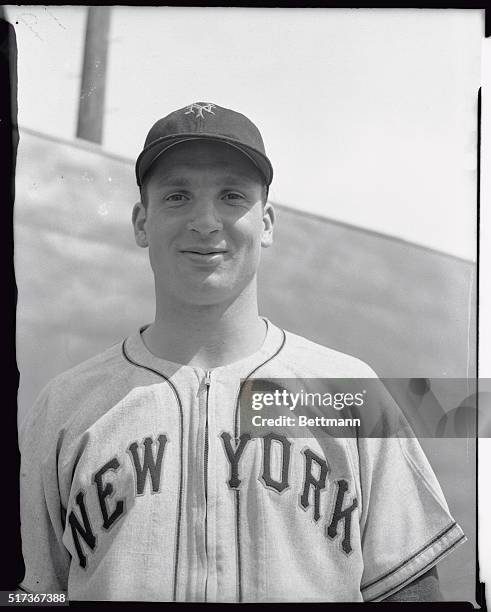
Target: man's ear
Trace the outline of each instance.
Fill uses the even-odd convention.
[[[134,231],[135,238],[137,245],[143,248],[148,247],[148,242],[145,229],[146,217],[146,209],[141,201],[135,204],[133,208],[132,215],[132,220]]]
[[[275,215],[273,207],[269,202],[266,202],[264,206],[263,213],[263,229],[261,243],[262,247],[266,248],[272,245],[273,239],[273,230],[275,218]]]

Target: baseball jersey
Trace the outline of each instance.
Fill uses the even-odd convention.
[[[241,432],[237,413],[240,381],[249,378],[297,379],[377,376],[364,362],[283,330],[266,320],[267,334],[260,351],[240,361],[208,371],[167,361],[153,355],[146,347],[139,332],[49,382],[19,429],[21,456],[21,534],[26,573],[20,587],[33,592],[66,591],[73,600],[264,602],[293,601],[314,602],[379,601],[420,576],[466,539],[451,515],[440,487],[416,438],[296,438],[271,430],[255,437]]]

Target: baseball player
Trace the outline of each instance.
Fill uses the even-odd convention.
[[[244,380],[265,379],[309,379],[372,378],[377,375],[364,362],[283,330],[258,314],[257,277],[261,249],[271,246],[275,216],[267,197],[273,174],[258,128],[243,114],[201,101],[171,113],[151,127],[135,167],[141,198],[132,211],[136,244],[148,250],[155,281],[156,319],[101,354],[56,377],[44,389],[20,428],[22,541],[26,572],[20,588],[32,592],[64,591],[73,600],[253,602],[379,601],[385,599],[437,599],[439,595],[435,565],[466,538],[451,516],[438,482],[415,438],[332,437],[325,439],[295,437],[271,427],[254,436],[240,428],[239,393]]]

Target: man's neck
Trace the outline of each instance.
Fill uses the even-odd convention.
[[[158,304],[155,321],[142,334],[143,340],[148,349],[155,355],[166,360],[204,369],[208,369],[229,364],[245,358],[259,350],[264,341],[266,333],[266,325],[259,316],[257,306],[257,299],[248,300],[246,295],[227,305],[196,306],[187,304]]]

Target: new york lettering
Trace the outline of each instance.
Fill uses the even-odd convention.
[[[127,500],[117,495],[116,483],[121,464],[117,457],[113,457],[102,465],[92,476],[92,482],[97,494],[99,517],[90,517],[86,506],[86,492],[82,489],[76,494],[74,507],[67,514],[66,521],[70,528],[79,564],[84,569],[87,565],[87,554],[96,550],[98,537],[94,531],[95,524],[105,532],[109,532],[117,521],[126,514]],[[154,439],[148,436],[141,442],[132,441],[126,449],[134,471],[135,488],[134,497],[160,493],[162,473],[165,477],[164,457],[167,440],[166,434],[160,434]],[[256,442],[262,443],[262,464],[258,478],[259,482],[274,495],[281,495],[290,485],[291,442],[283,435],[269,433]],[[298,492],[299,506],[307,513],[311,507],[312,519],[317,523],[323,514],[327,516],[329,508],[321,509],[321,492],[327,487],[329,470],[328,462],[309,448],[305,448],[300,452],[303,456],[303,481]],[[341,548],[347,556],[352,552],[351,539],[351,529],[352,515],[358,505],[356,497],[349,499],[349,483],[344,479],[339,479],[334,482],[336,491],[330,500],[330,518],[324,526],[324,536],[329,539],[340,539]],[[232,490],[239,490],[242,484],[241,471],[241,461],[251,440],[250,434],[242,434],[237,441],[228,432],[222,432],[221,438],[230,469],[227,484]],[[278,465],[273,465],[273,454],[279,457]],[[175,474],[168,477],[175,478]]]

